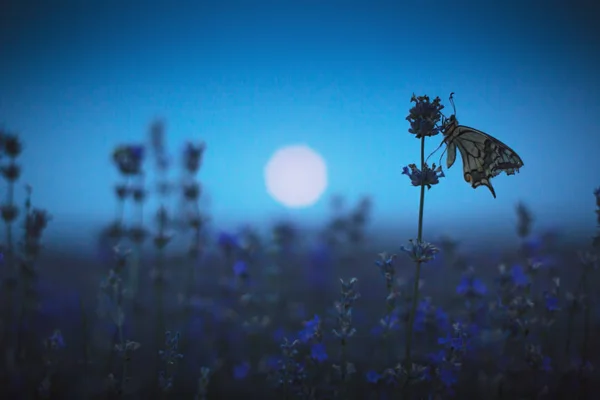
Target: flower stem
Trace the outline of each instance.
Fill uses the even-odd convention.
[[[419,285],[421,266],[421,262],[417,260],[416,266],[412,300],[412,306],[410,311],[405,352],[406,367],[409,375],[412,367],[411,351],[412,347],[413,328],[419,295]],[[417,242],[422,243],[423,219],[424,209],[425,187],[424,183],[422,181],[420,191],[420,199],[419,212],[418,229]],[[425,171],[425,136],[421,136],[421,171]],[[406,383],[411,379],[407,376]]]

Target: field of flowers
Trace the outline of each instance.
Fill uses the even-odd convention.
[[[170,180],[164,125],[158,120],[150,126],[148,145],[128,144],[117,146],[111,158],[121,178],[115,185],[115,218],[99,236],[99,252],[84,260],[66,256],[43,257],[53,250],[43,245],[44,230],[52,221],[50,214],[35,203],[34,188],[27,187],[26,204],[15,204],[15,190],[21,190],[19,157],[23,149],[18,137],[8,132],[0,132],[0,162],[5,191],[0,211],[4,225],[1,272],[3,281],[0,321],[0,393],[4,398],[41,399],[251,399],[600,399],[600,376],[596,368],[600,360],[600,317],[597,301],[600,234],[575,248],[563,244],[554,234],[533,234],[533,215],[523,203],[516,206],[519,247],[503,254],[464,250],[450,238],[441,238],[432,244],[422,240],[423,207],[419,212],[419,228],[416,237],[386,254],[366,232],[372,203],[368,197],[349,208],[339,199],[333,200],[331,217],[316,233],[284,221],[269,227],[245,227],[233,232],[218,231],[202,207],[201,169],[206,147],[203,143],[189,143],[180,159],[180,180]],[[422,141],[438,133],[441,105],[419,96],[410,112],[411,133]],[[422,153],[420,162],[404,169],[422,203],[444,176],[441,169],[425,165]],[[600,227],[600,191],[590,193],[590,203],[596,202]],[[149,204],[157,204],[152,221],[144,218]],[[87,267],[91,258],[102,269]]]

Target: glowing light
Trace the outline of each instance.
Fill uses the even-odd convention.
[[[319,154],[307,146],[301,145],[296,145],[282,148],[276,151],[265,166],[265,182],[267,191],[271,197],[288,208],[303,208],[315,204],[324,192],[327,186],[327,170],[325,161]]]

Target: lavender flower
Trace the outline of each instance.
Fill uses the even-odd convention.
[[[121,174],[126,176],[137,175],[141,173],[141,168],[144,157],[144,150],[143,146],[135,145],[121,145],[116,148],[113,153],[113,160],[117,166]]]
[[[375,262],[376,265],[379,269],[382,274],[385,278],[387,289],[391,289],[395,276],[395,268],[394,261],[396,257],[396,254],[389,255],[386,253],[380,253],[379,255],[380,259]]]
[[[10,158],[17,158],[21,153],[23,149],[23,146],[18,136],[15,134],[10,133],[0,129],[0,155],[6,155]]]
[[[425,263],[435,259],[435,255],[439,252],[439,249],[434,245],[430,243],[417,240],[415,241],[411,239],[409,242],[409,246],[402,246],[401,249],[408,254],[412,261],[416,263]]]
[[[198,380],[198,387],[196,395],[194,400],[206,400],[208,393],[208,386],[210,382],[210,378],[212,373],[211,369],[207,367],[202,367],[200,371],[200,377]]]
[[[402,174],[407,175],[411,180],[411,184],[414,186],[426,186],[429,190],[432,185],[437,185],[439,182],[439,178],[445,177],[443,172],[441,166],[436,168],[435,162],[434,165],[433,163],[431,169],[425,162],[423,171],[420,170],[415,164],[411,164],[408,166],[403,167],[403,171]]]
[[[520,238],[524,238],[528,237],[531,231],[533,220],[532,214],[528,208],[523,203],[519,203],[516,208],[518,220],[517,227],[517,233]]]
[[[165,347],[163,350],[159,350],[159,355],[165,364],[164,366],[164,370],[159,371],[159,388],[165,393],[169,392],[172,389],[174,378],[178,368],[179,360],[183,358],[183,355],[179,353],[180,332],[173,334],[168,330],[165,334]]]
[[[444,107],[441,103],[440,98],[436,97],[431,103],[429,96],[425,95],[416,97],[414,93],[410,101],[416,104],[409,110],[409,114],[406,118],[410,123],[411,127],[408,132],[417,136],[415,138],[421,138],[427,136],[434,136],[440,133],[442,127],[438,126],[442,116],[441,111]]]
[[[185,169],[191,174],[195,174],[199,169],[201,165],[203,157],[204,152],[206,148],[205,143],[196,144],[188,142],[185,147],[183,160]]]

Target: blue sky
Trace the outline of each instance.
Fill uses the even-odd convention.
[[[418,192],[401,173],[403,166],[419,160],[419,141],[407,133],[411,93],[438,95],[444,100],[454,91],[460,123],[481,129],[507,143],[520,154],[526,164],[519,175],[493,179],[497,200],[484,187],[474,190],[463,180],[459,162],[447,172],[447,178],[427,194],[425,230],[457,235],[494,235],[498,232],[514,233],[514,205],[522,200],[534,210],[540,226],[561,227],[566,232],[592,232],[594,224],[593,188],[600,185],[599,78],[597,72],[600,43],[591,3],[513,2],[447,2],[417,1],[400,6],[393,2],[289,1],[143,2],[83,1],[36,2],[4,1],[0,15],[0,125],[20,133],[26,145],[23,180],[34,187],[35,202],[55,215],[50,234],[88,239],[94,227],[109,221],[115,211],[111,188],[118,176],[108,157],[116,144],[144,140],[149,122],[156,116],[166,118],[171,151],[178,152],[186,139],[207,141],[208,148],[201,177],[208,195],[206,204],[216,226],[230,227],[243,222],[260,223],[282,217],[319,223],[327,216],[327,196],[340,193],[353,202],[366,193],[374,199],[374,228],[393,232],[403,226],[416,230]],[[267,196],[261,175],[269,156],[279,147],[291,144],[308,144],[324,156],[328,164],[330,185],[323,200],[309,210],[287,211]],[[439,143],[439,136],[428,142],[432,151]]]

